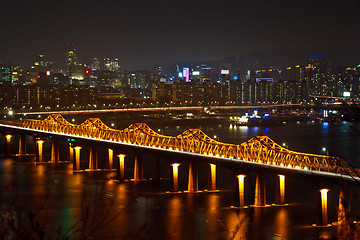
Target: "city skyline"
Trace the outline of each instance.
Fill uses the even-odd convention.
[[[37,55],[41,53],[63,65],[65,44],[74,43],[87,54],[91,54],[101,57],[118,57],[120,66],[125,69],[177,62],[196,62],[217,60],[232,56],[278,48],[287,49],[331,48],[332,47],[359,50],[358,44],[360,36],[356,28],[360,20],[359,15],[360,8],[356,1],[337,2],[333,1],[304,1],[297,3],[282,1],[271,3],[260,1],[244,3],[229,1],[221,3],[218,1],[174,4],[163,1],[140,4],[136,2],[116,3],[111,1],[101,5],[92,2],[58,3],[48,3],[41,1],[27,3],[4,3],[4,9],[11,9],[16,11],[8,11],[0,16],[5,34],[1,40],[0,61],[17,63],[26,65],[32,63]]]

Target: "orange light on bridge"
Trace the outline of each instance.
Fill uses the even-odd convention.
[[[38,149],[38,160],[41,162],[43,159],[43,146],[44,140],[40,140],[42,139],[36,141]]]
[[[12,135],[8,134],[5,136],[6,140],[6,148],[7,154],[11,154],[11,141]]]
[[[113,169],[113,150],[109,148],[108,150],[108,154],[109,160],[108,158],[109,164],[109,169]]]
[[[278,175],[279,177],[279,203],[281,204],[285,204],[285,176],[283,175]]]
[[[172,164],[173,172],[173,188],[174,192],[178,192],[179,191],[178,186],[178,168],[180,164],[178,163],[174,163]]]
[[[116,156],[120,157],[119,158],[119,168],[120,180],[124,180],[124,160],[126,155],[124,154],[120,154]]]
[[[209,185],[210,185],[210,190],[216,190],[216,165],[214,164],[210,164],[210,181],[211,181]]]
[[[238,178],[239,192],[239,205],[240,207],[244,207],[245,206],[244,195],[244,180],[246,176],[247,175],[238,175],[237,178]]]
[[[13,136],[9,134],[5,136],[7,141],[10,141],[12,137]]]
[[[83,148],[80,146],[76,146],[75,148],[74,146],[75,154],[75,162],[76,170],[80,170],[80,150]]]
[[[328,224],[327,215],[327,194],[329,190],[330,189],[321,189],[320,191],[321,195],[321,199],[322,215],[322,225],[325,226]]]

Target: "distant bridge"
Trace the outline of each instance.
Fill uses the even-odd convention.
[[[77,110],[61,111],[49,111],[27,112],[18,112],[13,114],[22,115],[39,115],[60,114],[64,115],[69,114],[82,114],[101,113],[124,112],[139,112],[174,111],[201,111],[205,109],[209,109],[213,110],[218,109],[226,110],[237,109],[254,109],[282,107],[295,106],[301,106],[301,104],[271,104],[269,105],[259,105],[237,106],[205,106],[201,107],[197,106],[193,106],[177,107],[173,106],[167,107],[143,107],[135,108],[137,107],[129,108],[102,109]]]

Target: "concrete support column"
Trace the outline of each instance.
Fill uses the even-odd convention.
[[[256,175],[256,179],[255,196],[255,200],[254,205],[257,206],[265,206],[266,204],[266,196],[265,179],[265,174],[263,173],[259,173]]]
[[[158,156],[154,155],[153,158],[153,163],[152,167],[153,167],[152,175],[152,179],[154,182],[158,182],[160,179],[160,167],[159,160]]]
[[[197,163],[191,162],[189,164],[189,168],[188,185],[188,191],[191,192],[197,192],[198,190],[198,174]]]
[[[127,155],[123,154],[116,155],[119,157],[119,173],[118,171],[119,176],[119,180],[123,180],[125,179],[124,172],[124,164],[125,156]]]
[[[43,160],[43,146],[44,140],[40,139],[38,139],[37,141],[36,139],[37,153],[37,160],[40,162],[44,161]]]
[[[246,175],[239,175],[237,176],[238,182],[238,189],[239,203],[239,207],[244,207],[245,205],[245,195],[244,186],[244,182]]]
[[[213,191],[217,190],[216,189],[216,165],[214,164],[209,164],[209,168],[208,183],[208,190]]]
[[[73,162],[74,160],[74,149],[71,143],[68,144],[69,148],[69,162]],[[75,166],[74,164],[73,170],[77,170],[75,168]]]
[[[278,175],[276,187],[276,204],[280,205],[284,205],[285,203],[285,176],[283,175]]]
[[[108,152],[108,162],[109,166],[108,164],[110,170],[114,169],[113,158],[114,152],[113,154],[113,149],[110,149],[109,147]]]
[[[140,154],[136,154],[135,156],[134,171],[134,179],[135,181],[139,181],[143,180],[143,169],[142,158]]]
[[[339,198],[338,217],[338,230],[339,236],[346,236],[346,234],[350,231],[349,226],[350,217],[349,219],[350,209],[350,196],[348,186],[345,184],[340,187]]]
[[[96,145],[91,145],[90,147],[89,160],[89,164],[88,169],[90,170],[94,170],[98,168],[97,163],[97,156]]]
[[[59,161],[59,146],[58,141],[57,139],[53,139],[52,141],[51,156],[51,162],[54,163],[58,163]]]
[[[79,171],[81,167],[80,166],[80,160],[81,158],[80,151],[82,148],[81,146],[77,146],[73,148],[71,148],[75,150],[75,159],[73,165],[74,165],[73,169],[78,171],[78,169]]]
[[[173,190],[174,192],[178,192],[179,191],[178,180],[178,168],[180,164],[181,163],[172,163],[174,164],[170,164],[172,165],[173,173]]]
[[[19,140],[19,155],[23,155],[26,154],[26,143],[25,136],[26,136],[25,134],[21,134]]]
[[[320,224],[318,225],[324,226],[328,225],[328,220],[327,205],[327,194],[329,190],[330,189],[322,189],[318,191],[320,192],[320,199],[321,211],[321,215]]]
[[[6,154],[9,155],[11,154],[11,140],[12,136],[11,134],[7,134],[6,136],[5,134],[6,142]]]

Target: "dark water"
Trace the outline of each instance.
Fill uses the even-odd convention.
[[[57,166],[49,164],[34,164],[32,158],[2,157],[0,163],[1,208],[5,209],[12,206],[8,212],[14,217],[22,216],[16,225],[20,229],[28,229],[26,234],[34,233],[26,223],[29,212],[33,213],[34,219],[39,222],[39,232],[43,231],[48,238],[54,239],[58,236],[68,236],[72,239],[86,238],[91,239],[314,239],[320,236],[329,236],[336,233],[336,227],[318,228],[310,226],[317,221],[317,192],[311,183],[291,177],[286,177],[286,201],[290,205],[259,208],[233,209],[235,198],[235,181],[229,169],[218,168],[217,179],[218,192],[181,193],[177,194],[169,193],[171,172],[167,159],[161,159],[161,182],[155,185],[150,181],[137,182],[129,181],[119,183],[111,180],[111,176],[104,174],[72,173],[72,164],[61,164]],[[147,123],[154,129],[169,135],[177,135],[189,128],[200,128],[211,137],[215,135],[223,142],[240,143],[255,135],[267,135],[280,144],[284,142],[293,150],[312,153],[322,153],[322,147],[327,147],[332,154],[342,156],[354,165],[360,168],[360,138],[347,124],[335,125],[324,123],[288,123],[281,126],[268,128],[258,127],[235,127],[223,122],[184,122],[164,124],[163,122],[152,121]],[[329,223],[337,221],[338,188],[334,187],[328,194]],[[245,201],[247,205],[253,204],[255,181],[254,173],[249,173],[245,179]],[[187,172],[188,165],[185,160],[179,167],[179,190],[187,190]],[[267,175],[267,203],[274,203],[275,175]],[[207,188],[206,164],[199,164],[199,189],[203,190]],[[133,178],[133,154],[126,157],[125,174],[128,179]],[[151,156],[144,155],[144,178],[151,177]],[[352,208],[355,215],[360,203],[355,190],[352,195],[353,204]],[[50,141],[45,143],[45,158],[49,159]],[[84,147],[82,159],[85,164],[87,155]],[[28,140],[29,152],[34,148]],[[60,157],[65,159],[65,154],[62,150]],[[12,144],[15,153],[17,144]],[[4,140],[0,143],[4,146]]]

